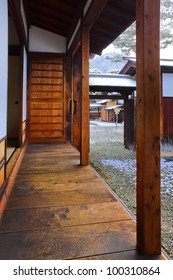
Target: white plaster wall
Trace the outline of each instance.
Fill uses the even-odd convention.
[[[60,53],[66,53],[66,38],[55,34],[37,27],[33,26],[32,25],[29,31],[29,51],[34,52],[41,52]]]
[[[8,7],[7,0],[0,0],[0,39],[1,37],[0,44],[0,139],[1,139],[6,136],[7,132],[7,84],[8,78],[7,80],[8,70]]]
[[[26,111],[27,113],[27,53],[25,48],[24,46],[23,61],[23,115],[22,117],[24,122],[26,119],[27,115]]]
[[[162,76],[162,91],[163,97],[173,97],[173,74],[171,73],[163,73]]]

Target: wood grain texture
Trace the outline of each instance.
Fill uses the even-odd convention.
[[[64,58],[54,57],[53,56],[49,57],[48,55],[44,57],[41,55],[36,56],[38,57],[32,56],[31,57],[29,68],[28,104],[29,122],[29,135],[28,133],[30,143],[37,143],[64,142],[66,137],[65,132],[65,93],[66,95],[65,86],[65,62]],[[58,117],[58,123],[56,122]]]
[[[71,226],[93,224],[102,223],[125,220],[130,220],[129,214],[122,210],[122,206],[117,202],[113,201],[114,202],[108,202],[88,204],[85,203],[80,205],[72,205],[66,206],[34,208],[28,209],[24,208],[12,211],[10,210],[6,210],[4,215],[2,224],[0,228],[0,232],[19,232],[29,230],[34,230],[48,228],[55,228]]]
[[[1,234],[0,239],[0,245],[1,249],[0,254],[0,259],[68,259],[91,255],[107,253],[117,251],[135,249],[136,245],[135,234],[135,225],[133,221],[123,221],[119,222],[113,222],[81,226],[56,228],[32,231],[20,232],[15,233]]]
[[[165,260],[165,258],[162,254],[158,255],[150,256],[139,255],[136,250],[128,250],[130,251],[119,252],[110,254],[98,255],[90,257],[80,258],[80,260]]]
[[[28,195],[25,194],[25,196],[21,195],[16,195],[18,196],[13,195],[9,200],[8,202],[7,209],[17,209],[30,208],[51,206],[66,205],[76,205],[80,203],[95,203],[113,201],[114,199],[110,193],[105,189],[98,189],[100,188],[92,190],[92,189],[86,190],[88,189],[86,189],[75,192],[62,192],[42,193],[44,194],[39,193]]]
[[[162,136],[164,141],[166,142],[173,141],[173,108],[173,98],[169,97],[164,97],[163,99],[162,97],[163,113],[163,127]]]
[[[81,114],[81,146],[80,163],[83,167],[89,164],[89,30],[88,26],[83,26],[82,28],[82,32],[81,39],[82,45],[81,49],[82,53],[82,94],[81,105],[82,109]]]
[[[2,160],[5,156],[5,140],[3,139],[4,140],[0,140],[0,161],[2,161]]]
[[[5,153],[6,146],[5,148],[6,144],[6,140],[5,139],[1,139],[3,140],[0,140],[0,189],[4,181],[5,177],[5,170],[6,156],[6,151]]]
[[[64,144],[34,144],[28,146],[13,187],[0,227],[0,259],[62,259],[107,259],[123,259],[141,259],[136,250],[136,225],[129,214],[90,167],[90,166],[80,166],[80,156],[77,150],[69,144]]]
[[[3,183],[5,178],[5,161],[4,164],[0,166],[0,189]]]
[[[73,137],[72,142],[75,147],[77,147],[78,150],[81,151],[81,93],[81,81],[82,77],[81,66],[81,48],[79,48],[75,53],[73,57],[73,90],[72,109],[73,120],[72,127],[72,133]]]
[[[152,2],[148,0],[137,0],[136,4],[137,24],[137,92],[136,117],[137,165],[137,240],[138,248],[142,254],[160,254],[161,248],[161,207],[160,198],[161,194],[160,189],[160,104],[161,91],[160,88],[160,1],[158,0]]]

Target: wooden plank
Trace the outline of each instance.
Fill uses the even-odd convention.
[[[136,246],[135,231],[135,225],[133,221],[118,221],[120,222],[100,223],[100,224],[70,227],[64,227],[60,228],[21,232],[14,233],[0,234],[0,259],[19,259],[66,259],[70,259],[107,253],[128,250],[134,250]]]
[[[160,197],[160,34],[160,0],[153,1],[147,0],[137,0],[137,8],[136,12],[137,18],[137,90],[137,129],[137,245],[141,254],[151,255],[152,254],[160,254],[161,250]]]
[[[63,159],[59,157],[58,158],[54,157],[50,159],[48,157],[48,153],[47,156],[47,160],[45,161],[37,160],[37,163],[35,159],[35,165],[32,159],[31,159],[30,163],[27,159],[27,162],[21,166],[20,171],[20,173],[28,174],[29,173],[33,173],[33,174],[37,173],[43,174],[44,177],[44,172],[49,173],[57,173],[60,179],[61,177],[62,176],[67,176],[67,178],[74,176],[73,181],[77,177],[84,176],[84,178],[88,176],[91,176],[91,174],[86,174],[85,176],[85,172],[89,172],[85,169],[80,170],[78,164],[79,162],[78,157],[69,157],[67,156]]]
[[[31,85],[31,92],[49,92],[53,91],[56,92],[56,91],[61,93],[62,91],[63,93],[64,87],[63,85],[46,85],[42,84],[44,85]],[[33,98],[33,93],[32,96]],[[52,95],[51,97],[53,97]]]
[[[45,77],[36,78],[32,76],[32,85],[63,85],[64,83],[63,77],[61,78],[60,76],[59,78]]]
[[[4,181],[5,177],[5,161],[3,165],[4,166],[0,166],[0,189]]]
[[[5,154],[5,140],[1,140],[3,141],[0,141],[0,161],[4,158]]]
[[[42,175],[33,174],[32,178],[34,179],[32,181],[31,176],[22,175],[22,179],[18,177],[15,184],[14,185],[13,194],[18,195],[25,194],[32,194],[39,193],[40,191],[44,193],[49,192],[74,191],[80,191],[84,189],[105,188],[104,184],[101,184],[99,179],[95,179],[93,176],[84,177],[84,179],[77,177],[76,176],[74,180],[70,180],[70,177],[64,181],[62,175],[59,181],[59,176],[55,175],[57,174],[52,174],[52,176],[51,177],[48,173],[47,175],[48,179],[47,180],[43,179]]]
[[[43,117],[47,116],[48,117],[52,116],[59,117],[63,116],[63,109],[58,109],[60,110],[56,109],[51,109],[53,110],[49,109],[49,110],[47,109],[43,110],[39,110],[33,109],[31,112],[31,117],[38,117],[36,116],[41,117],[41,116]]]
[[[137,250],[129,250],[127,251],[126,251],[114,253],[102,255],[91,256],[91,257],[80,258],[80,260],[165,260],[166,258],[162,255],[158,255],[148,256],[140,255]]]
[[[81,103],[82,107],[81,118],[81,146],[80,161],[80,165],[85,166],[89,164],[89,31],[88,27],[84,26],[82,28],[82,79],[82,98]]]
[[[57,103],[62,102],[63,102],[64,95],[63,92],[59,91],[60,92],[54,91],[43,91],[42,93],[39,91],[35,92],[32,92],[31,100],[31,104],[34,103],[39,102],[37,101],[42,102],[48,101],[46,102],[50,103],[48,102],[52,102],[56,101]]]
[[[84,189],[77,192],[72,191],[64,192],[41,193],[35,193],[33,197],[33,194],[18,195],[14,195],[10,197],[6,209],[24,209],[38,207],[44,207],[68,205],[88,204],[91,203],[109,202],[115,201],[115,199],[110,192],[106,189],[101,188],[93,189],[89,188],[91,189]]]
[[[33,63],[31,67],[32,70],[43,71],[41,70],[46,71],[58,71],[62,72],[63,70],[63,64],[58,64],[46,63],[38,64],[40,63],[36,64],[38,63]]]
[[[54,116],[55,117],[50,116],[52,117],[48,117],[40,116],[42,117],[37,116],[35,117],[31,117],[30,121],[31,125],[33,123],[37,124],[40,123],[38,124],[47,123],[47,124],[54,123],[62,123],[64,119],[63,120],[63,116],[56,117]]]
[[[40,229],[49,228],[73,226],[91,224],[119,221],[126,220],[131,220],[127,212],[123,211],[122,206],[117,202],[103,202],[105,203],[93,204],[85,204],[69,206],[65,206],[37,208],[32,209],[10,210],[5,210],[3,218],[0,228],[0,233],[5,232],[19,232],[28,230],[31,231]]]
[[[63,78],[63,71],[54,71],[56,72],[51,71],[50,73],[50,71],[46,71],[42,70],[42,71],[37,70],[33,70],[31,74],[31,77],[35,77],[36,78],[40,77],[47,78]]]
[[[49,143],[52,144],[57,144],[62,143],[63,139],[62,141],[62,137],[65,135],[64,134],[57,136],[48,135],[46,138],[46,136],[42,136],[42,134],[39,138],[37,134],[37,136],[32,138],[31,140],[30,138],[30,144],[40,143],[45,144]]]
[[[36,100],[32,100],[31,109],[63,109],[63,99],[59,99],[61,100],[46,98],[48,99],[41,99],[41,102]],[[55,102],[56,100],[56,104]]]
[[[163,99],[162,97],[163,109],[163,140],[169,142],[170,140],[173,141],[173,98],[169,97],[169,98],[164,97]]]
[[[115,258],[119,255],[120,259],[144,259],[136,254],[136,225],[125,209],[108,190],[103,182],[100,180],[89,166],[79,166],[79,160],[80,156],[76,149],[69,144],[60,143],[62,144],[39,144],[29,145],[25,154],[19,171],[6,209],[4,213],[4,218],[0,228],[0,259],[106,259],[107,254],[109,259]],[[34,169],[40,170],[50,165],[46,174],[45,171],[32,173]],[[54,163],[54,172],[52,169]],[[129,253],[133,251],[133,255]]]
[[[52,123],[54,124],[44,123],[38,124],[32,123],[32,127],[30,131],[46,131],[46,130],[50,131],[57,130],[55,131],[59,130],[63,130],[64,128],[64,127],[63,123],[58,123],[60,124],[54,123],[56,124]]]
[[[40,139],[41,140],[42,143],[42,140],[41,139],[44,138],[46,138],[47,142],[51,142],[51,138],[58,138],[63,139],[63,135],[64,135],[63,131],[30,131],[30,137],[34,139],[34,138],[37,139],[39,139],[34,141],[35,142],[39,141],[37,142],[40,143]],[[50,141],[47,140],[50,138]]]

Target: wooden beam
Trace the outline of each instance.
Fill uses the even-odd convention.
[[[124,99],[124,146],[127,148],[134,149],[135,147],[135,100],[133,99],[128,99],[128,97]]]
[[[21,44],[25,43],[26,50],[28,50],[28,39],[26,35],[23,20],[21,15],[20,4],[20,0],[14,1],[10,0],[8,1],[9,7],[9,13],[12,18],[13,18],[15,25],[18,36]]]
[[[85,0],[81,0],[77,8],[75,16],[69,30],[67,38],[67,47],[73,35],[73,33],[78,23],[79,19],[81,19],[83,10],[84,8],[86,0],[85,2]],[[77,32],[80,33],[80,31]]]
[[[160,0],[153,1],[147,0],[136,0],[137,32],[137,115],[137,123],[136,127],[137,133],[137,212],[137,245],[140,253],[146,255],[160,254],[161,250],[161,231],[160,182]]]
[[[89,30],[88,26],[83,26],[82,29],[81,39],[82,45],[82,96],[82,101],[81,122],[81,147],[80,162],[82,166],[85,166],[89,164]]]
[[[100,15],[100,14],[106,5],[108,1],[109,0],[92,0],[92,1],[85,15],[84,16],[84,22],[83,22],[86,26],[87,24],[90,30],[91,28],[94,24]]]
[[[92,0],[91,4],[89,5],[88,10],[87,9],[85,14],[84,15],[85,6],[86,8],[87,1],[83,0],[81,0],[81,1],[77,9],[75,18],[74,19],[67,37],[67,47],[73,35],[73,33],[76,27],[79,20],[80,19],[84,20],[83,21],[83,24],[87,25],[90,30],[98,18],[101,12],[105,6],[107,4],[108,0]],[[73,51],[79,43],[80,39],[81,39],[79,35],[81,34],[81,26],[80,26],[73,40],[69,49],[70,52],[74,52]]]

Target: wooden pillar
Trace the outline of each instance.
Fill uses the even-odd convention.
[[[127,148],[134,148],[135,146],[135,117],[134,102],[134,98],[130,99],[126,98],[124,100],[124,146]]]
[[[80,164],[84,166],[85,166],[89,164],[89,29],[87,26],[83,26],[82,29],[81,48],[82,46],[82,100],[81,105],[82,103],[81,120],[81,145]]]
[[[161,250],[161,231],[160,182],[160,0],[150,1],[152,0],[136,0],[137,52],[137,105],[136,109],[137,113],[137,122],[136,126],[137,138],[136,137],[137,145],[137,245],[140,253],[146,255],[160,254]]]
[[[72,142],[75,147],[81,152],[81,109],[82,105],[81,97],[82,93],[81,84],[82,75],[81,70],[82,66],[81,65],[81,47],[79,47],[73,56],[73,87],[72,106],[72,119],[73,129],[72,127],[73,140]]]
[[[67,59],[66,76],[66,137],[67,141],[73,142],[72,139],[72,119],[73,116],[72,111],[72,102],[73,98],[72,91],[72,72],[73,74],[72,65],[72,55],[70,54],[68,54]]]

